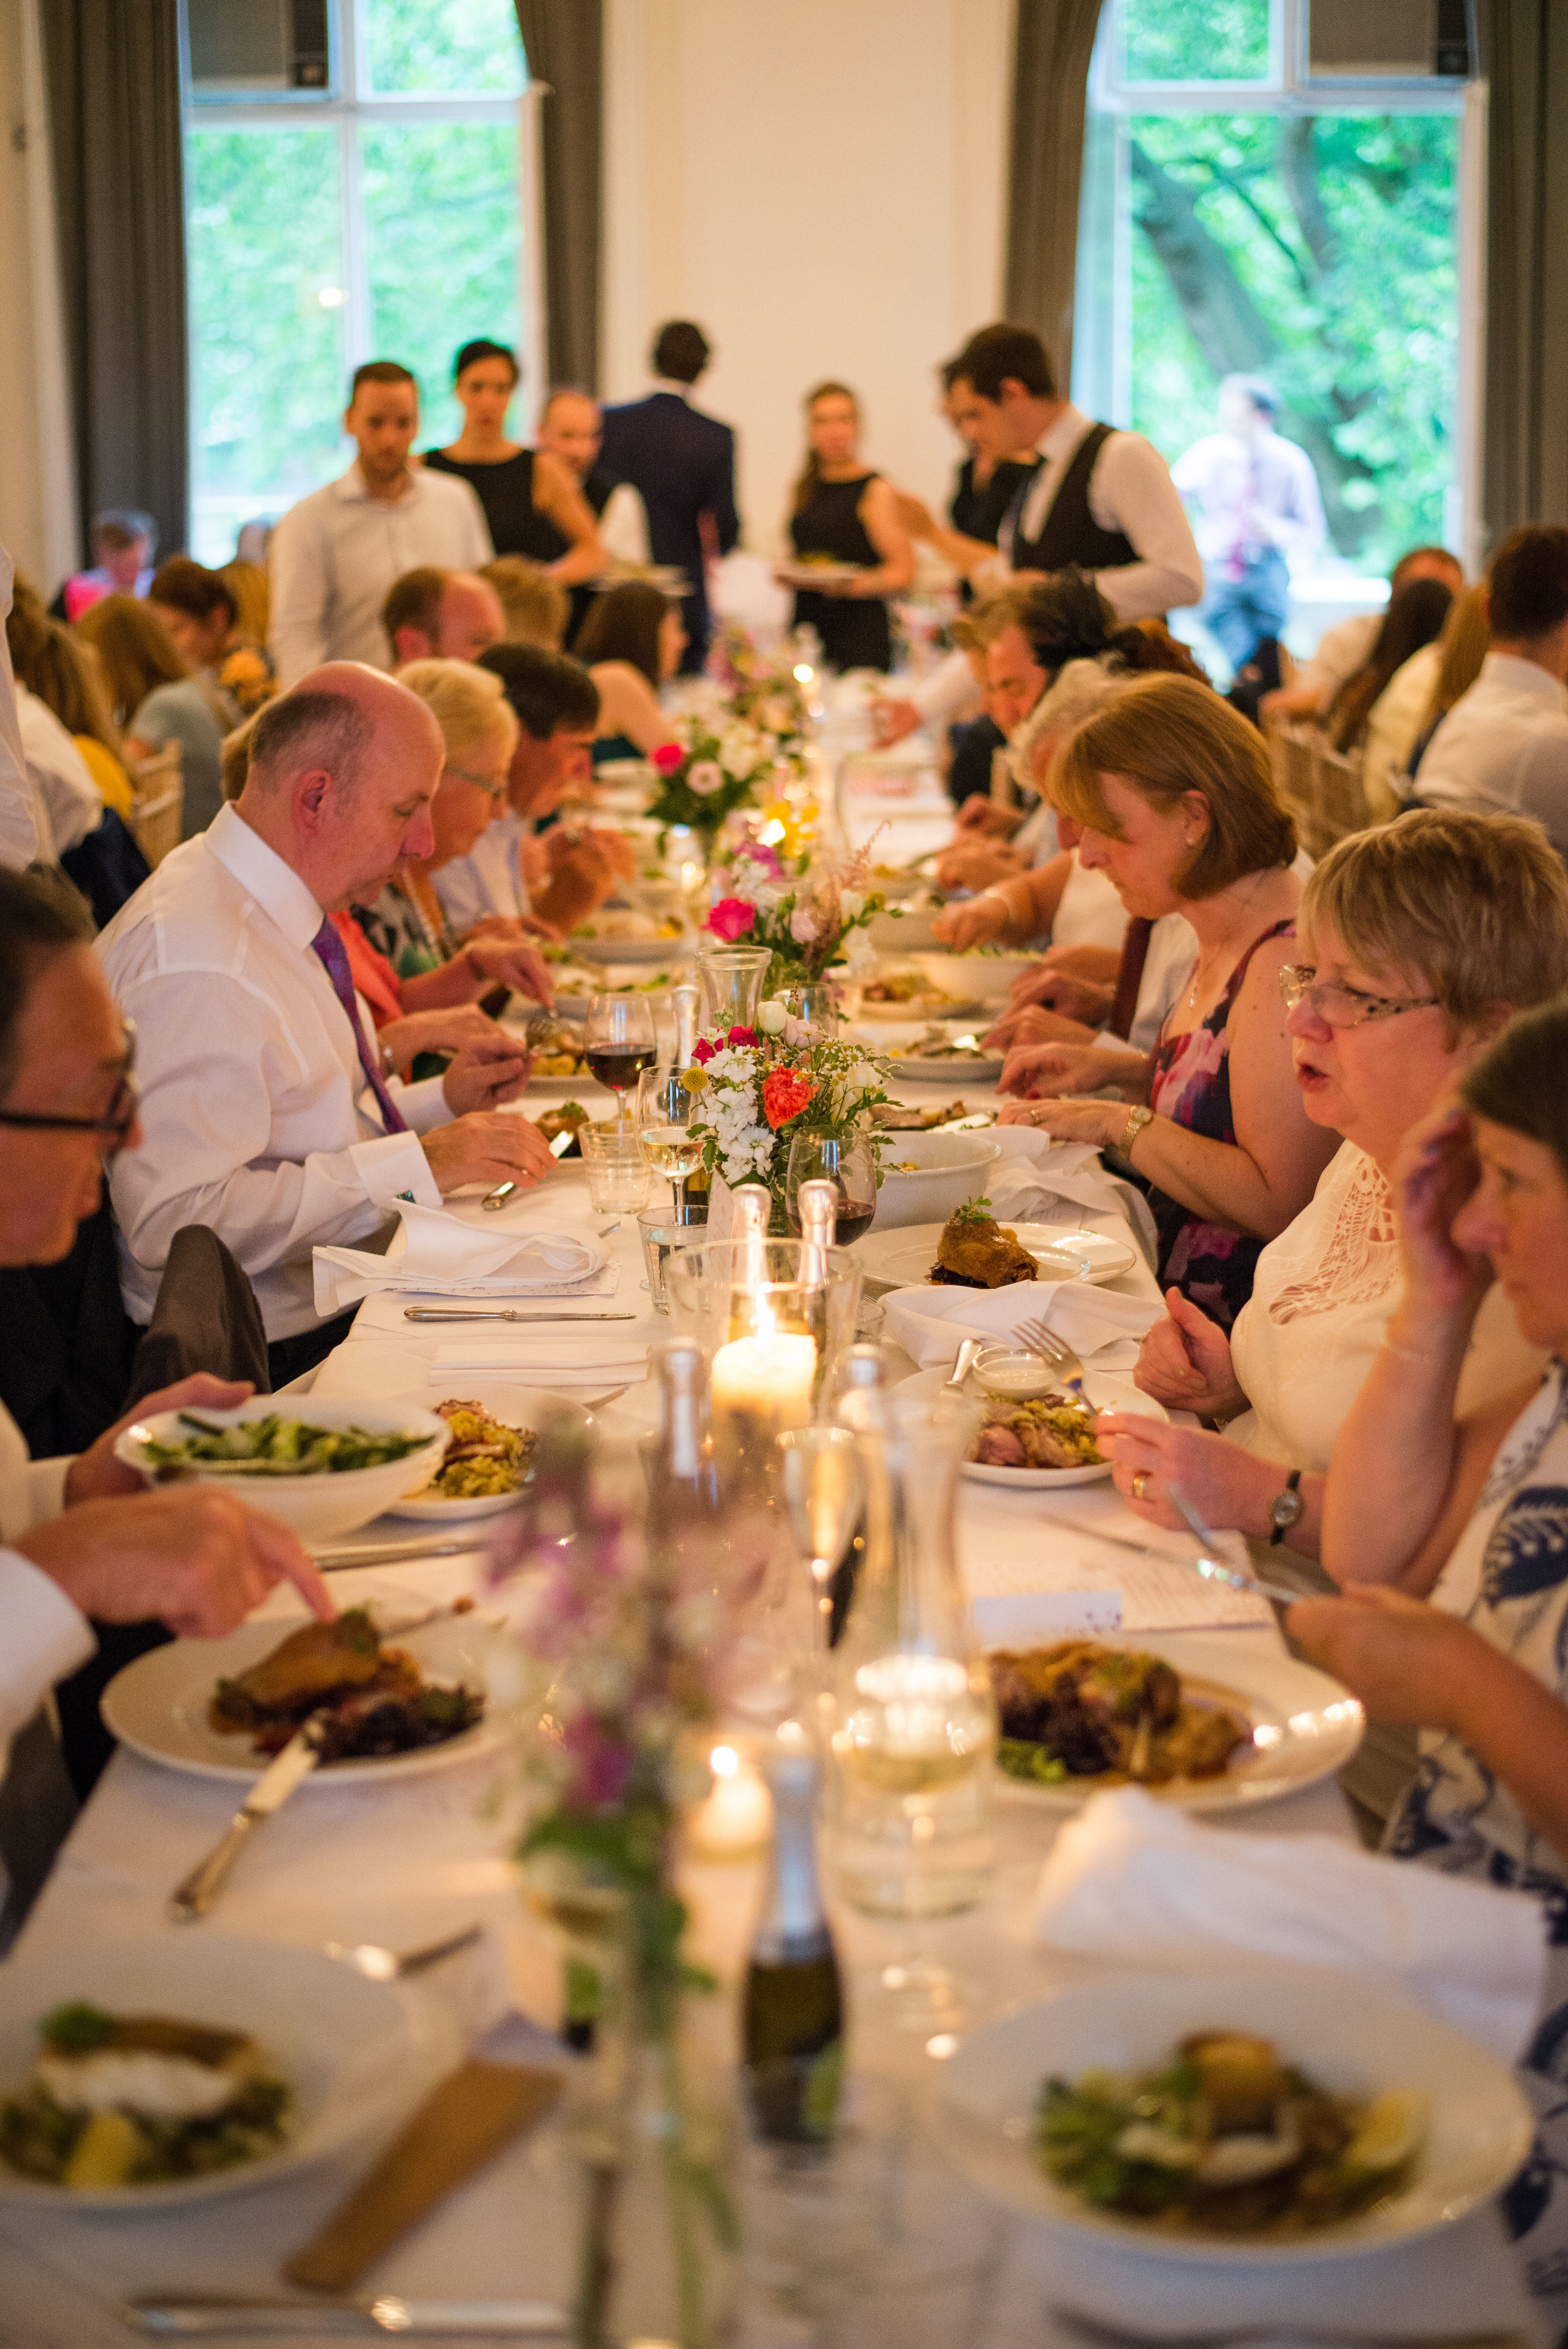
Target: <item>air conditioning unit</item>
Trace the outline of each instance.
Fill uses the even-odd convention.
[[[1470,0],[1308,0],[1308,70],[1311,80],[1431,78],[1465,80],[1477,70]]]
[[[191,89],[197,98],[305,90],[325,91],[329,88],[328,0],[187,0]]]

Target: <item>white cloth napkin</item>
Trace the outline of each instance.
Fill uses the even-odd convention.
[[[541,1331],[523,1336],[458,1338],[435,1349],[428,1378],[433,1385],[449,1383],[453,1372],[476,1372],[499,1377],[517,1377],[539,1384],[603,1386],[641,1381],[646,1374],[647,1345],[613,1335],[548,1335]]]
[[[1533,1898],[1361,1851],[1328,1837],[1250,1837],[1205,1826],[1136,1788],[1097,1795],[1060,1833],[1041,1873],[1033,1920],[1039,1939],[1064,1950],[1166,1966],[1203,1965],[1237,1957],[1353,1969],[1431,2009],[1505,2062],[1516,2061],[1535,2021],[1544,1971],[1544,1917]]]
[[[1024,1126],[997,1126],[992,1135],[1003,1152],[986,1177],[986,1188],[997,1221],[1004,1223],[1050,1220],[1055,1204],[1063,1200],[1097,1212],[1118,1206],[1128,1216],[1136,1241],[1152,1266],[1158,1249],[1153,1218],[1140,1190],[1104,1169],[1098,1147],[1081,1143],[1052,1143],[1049,1136]]]
[[[424,1294],[511,1296],[561,1294],[592,1279],[603,1264],[603,1251],[591,1240],[570,1231],[501,1226],[490,1233],[452,1214],[407,1202],[400,1208],[405,1246],[384,1256],[357,1249],[319,1247],[313,1251],[315,1311],[327,1319],[377,1290],[395,1289]]]
[[[1107,1371],[1127,1371],[1135,1366],[1142,1339],[1165,1309],[1158,1302],[1118,1295],[1077,1281],[1051,1282],[1019,1282],[993,1291],[942,1287],[917,1287],[892,1291],[883,1299],[886,1334],[924,1369],[952,1363],[964,1338],[1003,1340],[1016,1334],[1021,1323],[1043,1317],[1049,1330],[1075,1350],[1088,1368]]]

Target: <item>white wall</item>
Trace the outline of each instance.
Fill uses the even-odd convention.
[[[931,497],[944,491],[961,450],[934,410],[934,367],[975,326],[1000,314],[1013,0],[606,0],[605,213],[602,358],[603,397],[624,399],[645,389],[650,335],[665,318],[690,316],[703,326],[717,354],[697,393],[700,405],[739,428],[739,502],[748,545],[773,549],[802,451],[801,395],[819,378],[841,378],[859,392],[867,421],[863,453],[883,471]]]

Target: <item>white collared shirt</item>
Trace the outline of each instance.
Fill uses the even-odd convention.
[[[1239,575],[1239,565],[1256,562],[1273,548],[1284,554],[1307,554],[1322,544],[1326,529],[1313,461],[1302,447],[1270,430],[1253,443],[1223,430],[1202,438],[1187,449],[1170,470],[1177,492],[1197,506],[1196,539],[1204,560],[1226,575]],[[1259,527],[1258,517],[1266,517],[1272,526],[1266,533]]]
[[[95,1641],[85,1618],[57,1584],[10,1544],[62,1510],[67,1458],[29,1462],[25,1439],[9,1413],[0,1405],[0,1777],[4,1776],[10,1741],[30,1717],[49,1688],[93,1654]],[[4,1873],[0,1869],[0,1899],[4,1892]]]
[[[1134,548],[1137,561],[1095,572],[1094,582],[1119,623],[1161,616],[1169,609],[1198,603],[1203,593],[1203,570],[1187,516],[1164,460],[1148,440],[1130,432],[1113,431],[1101,446],[1088,479],[1088,507],[1099,530],[1120,532]],[[1094,423],[1068,401],[1036,446],[1043,463],[1026,491],[1017,529],[1026,541],[1037,538],[1078,450]],[[975,574],[976,585],[994,585],[1011,574],[1011,518],[1003,523],[997,559]]]
[[[469,854],[438,867],[432,877],[439,902],[453,935],[460,940],[477,923],[493,915],[517,918],[530,911],[529,891],[520,864],[521,844],[533,832],[531,821],[510,810],[490,822]]]
[[[1542,823],[1559,854],[1568,858],[1568,693],[1543,667],[1518,656],[1493,651],[1487,654],[1479,677],[1437,728],[1415,778],[1415,795],[1419,803],[1522,815]]]
[[[340,1003],[311,943],[325,916],[305,885],[230,805],[203,833],[172,852],[101,936],[98,946],[120,1009],[136,1022],[144,1144],[114,1160],[109,1178],[119,1237],[122,1291],[132,1321],[148,1323],[174,1232],[189,1223],[211,1227],[253,1282],[269,1340],[318,1326],[313,1300],[312,1247],[362,1241],[388,1217],[402,1195],[438,1206],[440,1196],[416,1133],[387,1134]],[[411,1128],[425,1132],[451,1117],[438,1078],[393,1092]]]
[[[282,518],[273,535],[269,555],[273,617],[269,641],[281,688],[288,687],[326,660],[356,660],[384,670],[392,667],[391,650],[379,617],[387,591],[397,578],[422,564],[471,571],[493,559],[494,551],[482,507],[473,488],[460,478],[420,466],[411,468],[405,493],[393,503],[370,497],[357,459],[341,478],[303,499]]]

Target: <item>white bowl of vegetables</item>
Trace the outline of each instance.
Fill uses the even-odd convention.
[[[148,1414],[133,1423],[116,1439],[115,1454],[153,1485],[194,1481],[218,1485],[313,1542],[325,1542],[365,1526],[396,1500],[422,1490],[439,1467],[451,1431],[431,1410],[397,1402],[258,1395],[232,1409],[194,1408]]]

